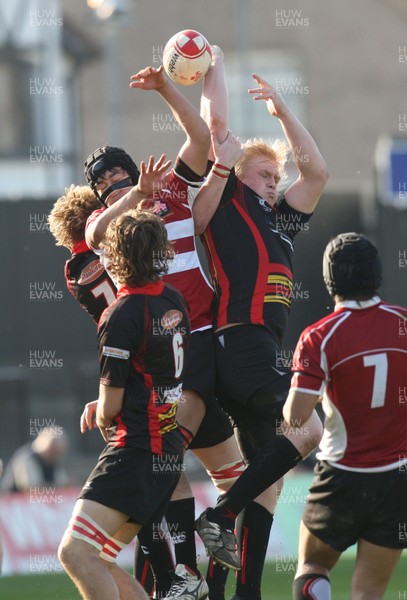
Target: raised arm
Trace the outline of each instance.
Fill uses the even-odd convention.
[[[198,112],[189,101],[176,87],[173,83],[166,75],[161,65],[158,69],[151,67],[147,67],[131,77],[130,87],[146,90],[156,90],[169,106],[176,120],[183,129],[186,135],[187,139],[180,150],[179,155],[182,159],[193,171],[199,175],[205,174],[210,143],[210,136],[208,128],[205,122],[200,116]]]
[[[128,210],[133,209],[143,200],[157,191],[161,189],[163,180],[168,169],[172,161],[166,161],[164,153],[154,165],[154,157],[151,155],[147,165],[143,160],[140,164],[140,176],[137,184],[127,193],[99,215],[96,219],[90,222],[86,229],[86,243],[92,248],[97,249],[103,240],[105,233],[110,222]]]
[[[279,119],[293,156],[294,161],[299,171],[298,179],[286,190],[285,197],[287,203],[294,208],[302,212],[309,213],[313,211],[317,203],[328,178],[327,166],[312,136],[289,109],[278,92],[260,76],[252,74],[259,87],[248,90],[255,100],[265,100],[269,113]]]
[[[218,143],[224,142],[228,133],[228,91],[226,83],[223,56],[222,50],[217,46],[211,46],[212,54],[212,63],[205,77],[201,99],[201,115],[207,124],[212,135]],[[212,143],[209,158],[214,161],[215,156]]]
[[[242,146],[238,138],[233,135],[231,131],[227,131],[227,138],[220,144],[212,133],[212,144],[215,162],[204,184],[199,191],[194,202],[192,209],[195,226],[195,231],[197,235],[203,234],[206,228],[217,208],[221,199],[224,190],[232,167],[237,163],[242,154]]]

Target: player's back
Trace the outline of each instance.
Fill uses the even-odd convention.
[[[101,382],[106,385],[124,388],[123,406],[119,416],[115,419],[116,425],[112,427],[110,441],[120,446],[131,446],[149,450],[157,453],[168,452],[181,443],[179,435],[168,435],[177,429],[175,418],[182,391],[182,379],[184,360],[189,340],[190,325],[184,300],[179,292],[160,281],[140,288],[120,286],[116,301],[105,310],[99,322],[99,357],[101,365]]]
[[[407,420],[405,416],[405,400],[407,385],[407,309],[382,303],[377,296],[365,302],[347,301],[336,305],[335,311],[306,329],[301,336],[294,355],[292,388],[322,396],[325,416],[324,431],[317,457],[349,470],[389,470],[397,467],[402,456],[407,456]]]
[[[74,297],[93,319],[97,324],[102,313],[114,300],[116,296],[116,288],[111,278],[95,253],[86,246],[85,242],[83,242],[83,249],[74,253],[70,259],[65,263],[65,277],[68,289]]]
[[[407,386],[407,310],[400,307],[388,305],[376,299],[361,303],[347,301],[337,308],[334,319],[327,319],[320,322],[321,365],[325,365],[328,377],[323,405],[327,416],[325,424],[326,431],[321,444],[321,458],[336,460],[338,465],[346,468],[384,470],[398,463],[402,454],[407,452],[407,422],[404,403]]]

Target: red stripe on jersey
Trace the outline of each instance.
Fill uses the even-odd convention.
[[[126,425],[122,422],[122,420],[120,416],[118,416],[114,419],[117,424],[117,426],[115,436],[114,446],[119,447],[124,447],[126,444],[126,439],[128,430]]]
[[[154,282],[141,287],[124,285],[119,286],[117,293],[117,300],[124,296],[135,294],[139,294],[156,296],[161,294],[164,288],[164,282],[160,280],[161,281]]]
[[[223,282],[222,289],[222,293],[220,297],[218,296],[219,303],[217,325],[218,327],[228,323],[227,314],[227,309],[229,302],[230,295],[229,280],[223,269],[222,263],[216,251],[216,247],[213,241],[213,237],[208,227],[203,235],[204,242],[211,258],[210,264],[214,280],[215,293],[218,291],[216,282],[220,280]]]
[[[186,237],[188,238],[183,238],[171,241],[173,243],[176,253],[179,254],[187,252],[194,252],[195,250],[195,246],[194,239],[191,237]]]
[[[150,435],[151,442],[150,447],[152,452],[158,454],[162,454],[162,437],[160,431],[160,425],[157,412],[157,408],[155,402],[155,396],[153,388],[152,376],[148,374],[144,374],[144,382],[146,386],[150,389],[150,393],[148,409],[148,420]]]
[[[81,240],[73,245],[72,250],[72,255],[86,252],[90,250],[85,240]]]
[[[264,288],[264,283],[267,279],[270,267],[268,252],[261,235],[258,229],[247,212],[246,213],[236,200],[232,200],[236,209],[244,220],[249,228],[255,241],[259,255],[258,265],[259,267],[255,287],[252,296],[253,301],[259,294],[261,297],[261,302],[257,302],[257,304],[252,301],[250,309],[250,314],[251,322],[264,323],[263,315],[264,305],[264,296],[263,292]]]
[[[270,274],[281,273],[285,275],[291,280],[292,280],[293,274],[291,270],[289,268],[282,264],[278,263],[269,263],[269,270]]]

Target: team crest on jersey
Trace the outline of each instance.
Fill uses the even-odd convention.
[[[174,309],[165,313],[161,319],[161,324],[163,328],[168,329],[172,329],[176,327],[182,320],[183,316],[182,312]]]
[[[99,259],[95,259],[88,265],[82,270],[79,280],[78,279],[78,284],[83,285],[89,284],[97,279],[104,271],[104,267],[102,263],[101,263]]]
[[[165,202],[161,200],[156,200],[158,201],[154,201],[154,211],[158,216],[163,217],[169,213],[170,212],[170,208],[168,206]]]

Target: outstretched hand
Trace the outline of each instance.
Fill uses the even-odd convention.
[[[132,88],[137,88],[145,90],[158,90],[160,89],[169,83],[169,79],[166,76],[162,64],[160,67],[156,68],[150,66],[145,68],[141,70],[136,74],[131,76],[131,81],[129,85]]]
[[[248,93],[253,95],[253,100],[265,100],[267,104],[267,108],[270,114],[278,118],[282,118],[289,113],[289,110],[281,96],[275,88],[257,74],[251,74],[260,87],[249,89]]]
[[[149,160],[147,164],[142,160],[140,164],[140,176],[136,187],[140,193],[141,193],[146,197],[150,196],[157,192],[161,191],[166,176],[166,172],[172,163],[171,159],[166,161],[166,155],[163,153],[156,163],[155,162],[154,156],[150,156]]]

